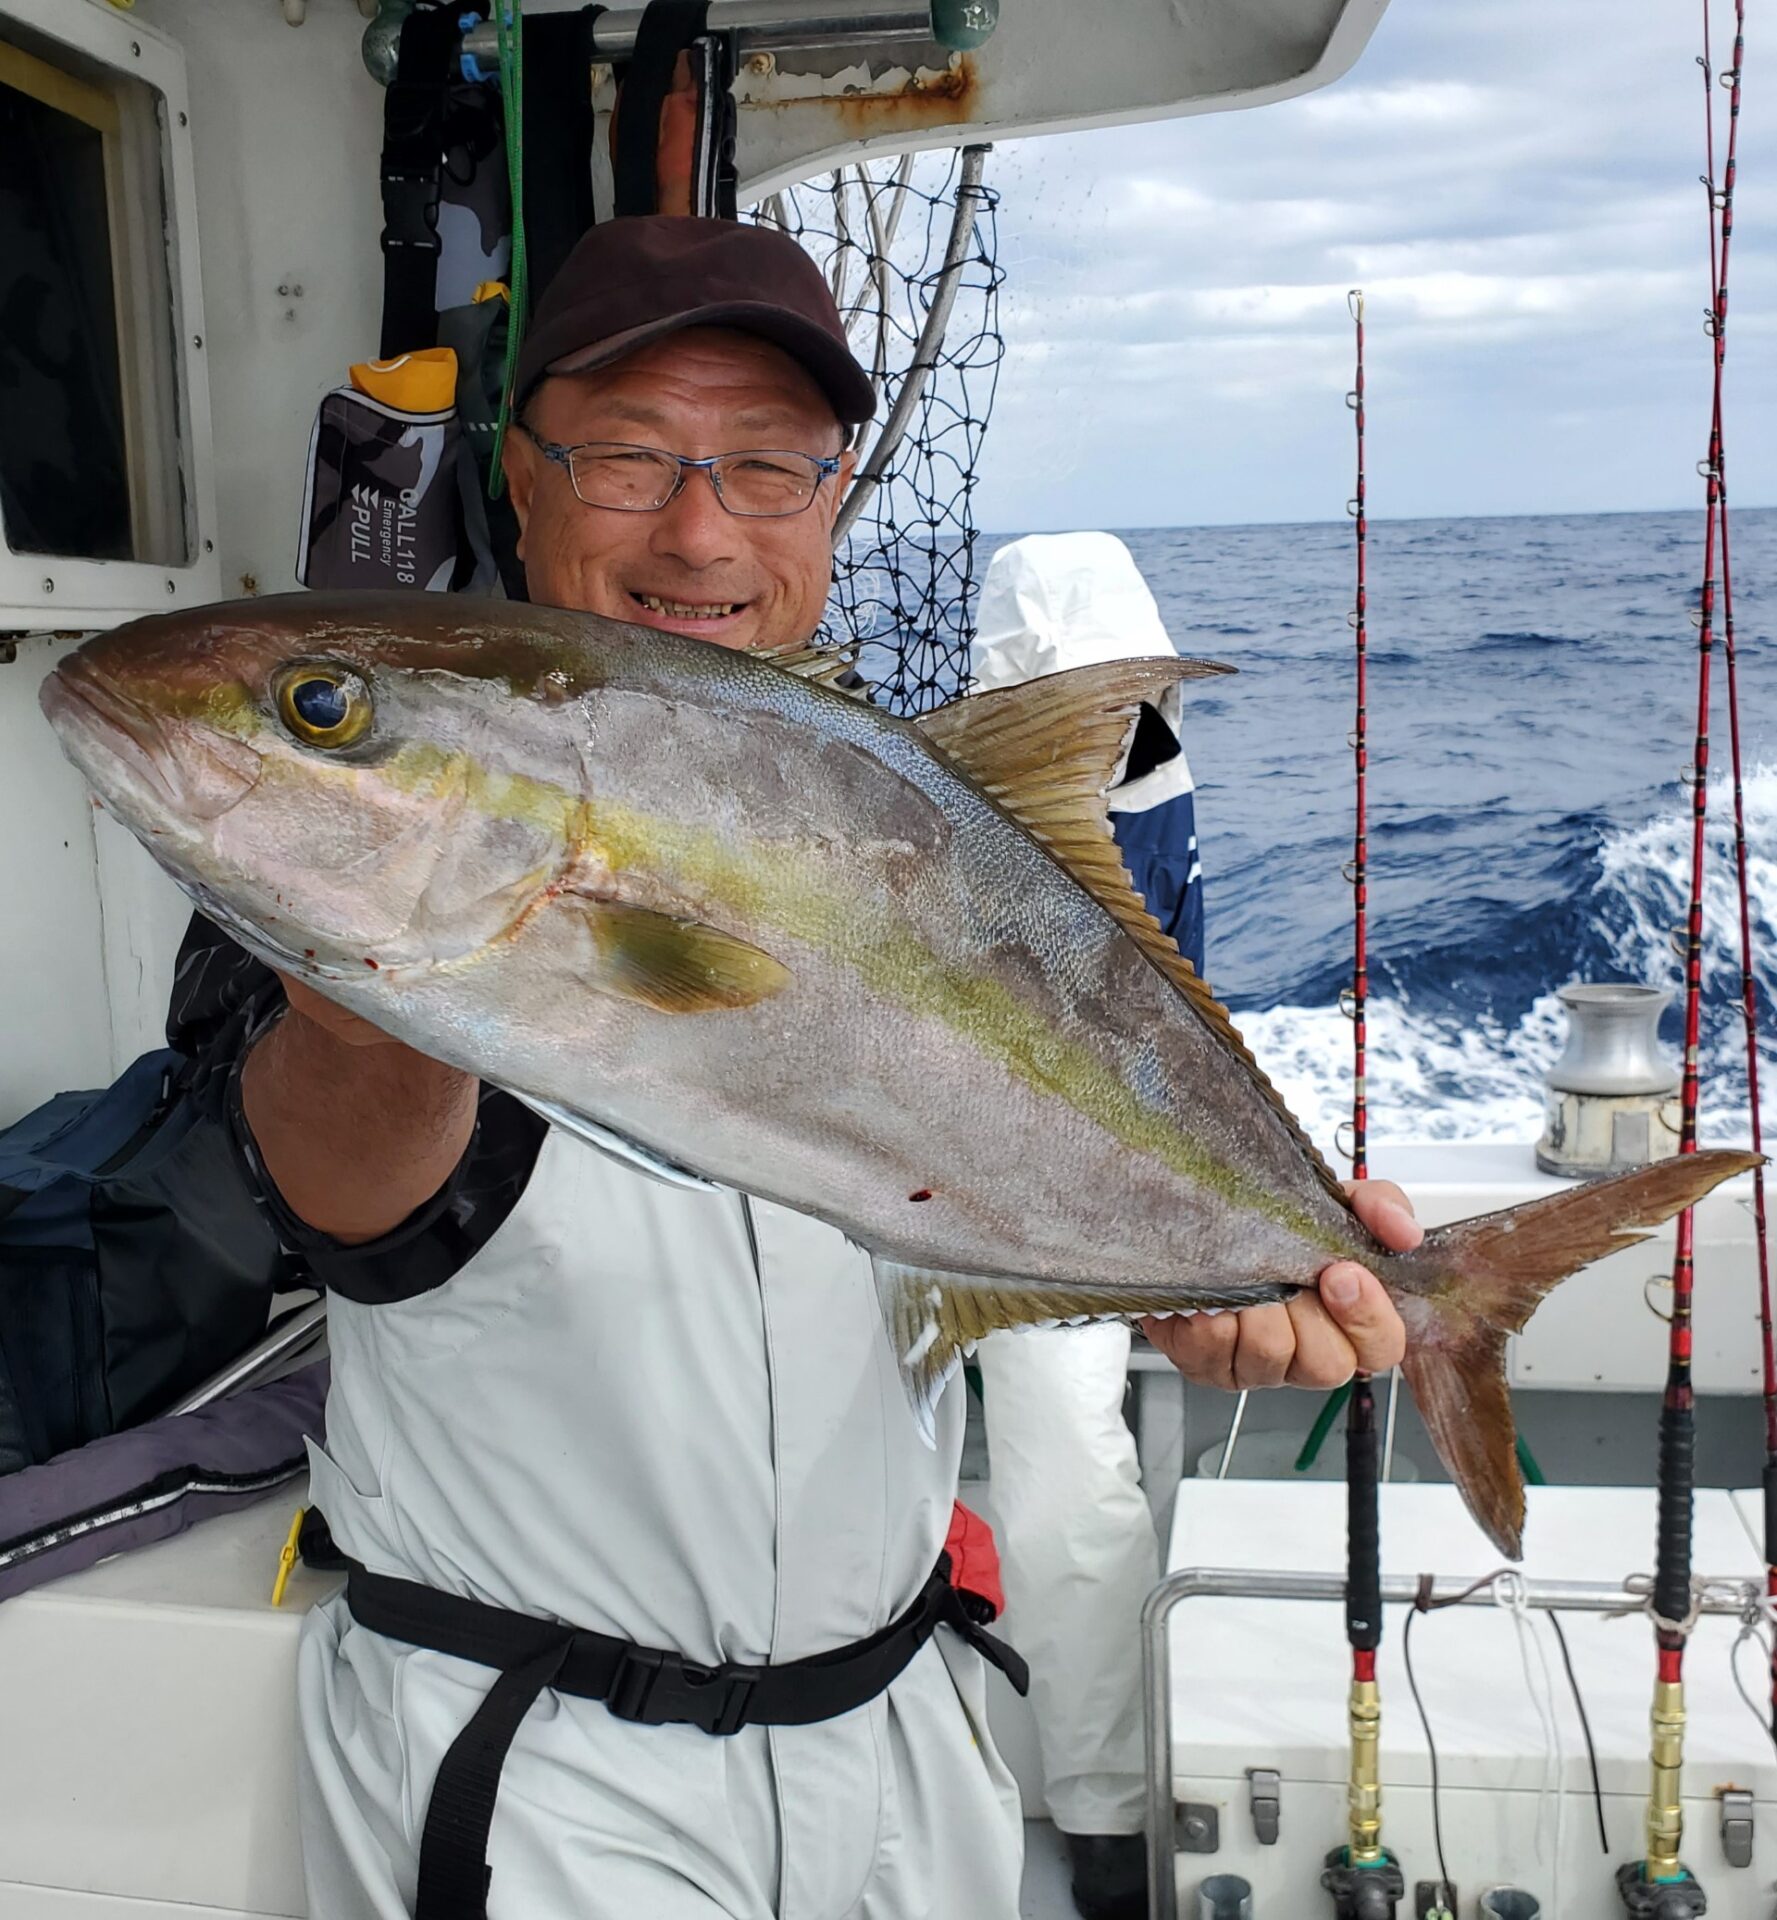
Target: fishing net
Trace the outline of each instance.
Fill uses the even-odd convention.
[[[781,226],[809,251],[827,275],[858,358],[871,371],[880,395],[875,419],[860,438],[858,474],[843,511],[824,638],[857,645],[860,669],[882,702],[898,713],[919,713],[958,697],[967,681],[979,534],[974,515],[975,474],[1005,348],[998,324],[997,195],[981,182],[987,148],[941,150],[854,165],[772,196],[751,211],[753,219]]]

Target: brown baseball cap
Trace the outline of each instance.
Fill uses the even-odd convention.
[[[514,403],[521,406],[545,376],[592,370],[673,332],[699,326],[733,327],[761,336],[788,352],[818,383],[847,427],[868,421],[876,404],[871,380],[852,354],[833,296],[815,262],[789,235],[772,228],[713,218],[651,215],[617,218],[592,228],[578,242],[542,295],[519,357]]]

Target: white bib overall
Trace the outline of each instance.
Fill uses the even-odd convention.
[[[312,1448],[313,1496],[343,1552],[374,1571],[712,1663],[785,1663],[867,1638],[906,1609],[930,1575],[948,1528],[962,1432],[960,1388],[940,1408],[937,1452],[919,1441],[880,1321],[869,1260],[833,1229],[766,1203],[658,1184],[551,1130],[521,1201],[480,1253],[439,1290],[388,1306],[332,1299],[327,1449]],[[1023,1839],[1015,1787],[987,1738],[980,1655],[943,1632],[867,1707],[809,1727],[746,1727],[732,1737],[617,1720],[599,1702],[546,1692],[522,1723],[502,1773],[488,1851],[492,1920],[1015,1920]],[[491,1686],[490,1669],[368,1633],[337,1600],[310,1616],[299,1659],[305,1861],[314,1920],[397,1920],[411,1911],[424,1814],[439,1761]]]

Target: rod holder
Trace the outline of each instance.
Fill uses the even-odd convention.
[[[1479,1910],[1483,1920],[1540,1920],[1542,1909],[1538,1898],[1523,1889],[1500,1887],[1489,1890],[1481,1896]]]
[[[1337,1606],[1344,1601],[1346,1583],[1342,1575],[1320,1572],[1194,1567],[1168,1574],[1149,1595],[1142,1614],[1150,1894],[1153,1920],[1179,1920],[1174,1838],[1172,1677],[1170,1621],[1180,1603],[1199,1599],[1280,1600]],[[1529,1581],[1524,1586],[1524,1603],[1532,1608],[1597,1613],[1634,1612],[1643,1605],[1644,1594],[1615,1582]],[[1709,1580],[1698,1603],[1700,1614],[1739,1617],[1763,1595],[1763,1580],[1725,1578]],[[1432,1582],[1431,1600],[1466,1606],[1493,1606],[1492,1587],[1441,1576]],[[1385,1603],[1412,1604],[1419,1595],[1420,1581],[1408,1576],[1383,1576],[1379,1595]],[[1630,1907],[1634,1920],[1690,1920],[1706,1911],[1700,1903],[1681,1908]],[[1631,1863],[1619,1875],[1619,1889],[1626,1875],[1641,1875],[1641,1863]],[[1702,1893],[1693,1880],[1688,1886],[1692,1901],[1701,1901]],[[1652,1888],[1653,1893],[1685,1892],[1679,1889]]]
[[[1207,1877],[1199,1884],[1197,1920],[1253,1920],[1253,1899],[1251,1884],[1238,1875],[1223,1874]]]
[[[1618,1868],[1617,1875],[1618,1891],[1630,1920],[1694,1920],[1707,1912],[1707,1898],[1702,1887],[1689,1872],[1681,1867],[1676,1877],[1668,1880],[1649,1879],[1645,1862],[1628,1862]]]
[[[1395,1920],[1397,1905],[1406,1897],[1404,1875],[1394,1856],[1384,1850],[1374,1862],[1357,1863],[1350,1848],[1340,1847],[1327,1855],[1320,1883],[1332,1897],[1335,1920]]]

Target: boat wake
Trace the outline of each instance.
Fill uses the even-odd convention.
[[[1453,1007],[1452,949],[1447,942],[1403,955],[1380,923],[1373,932],[1379,958],[1370,1002],[1368,1072],[1371,1140],[1535,1140],[1542,1125],[1541,1077],[1563,1049],[1566,1022],[1554,990],[1571,980],[1628,980],[1667,987],[1674,995],[1660,1030],[1666,1052],[1676,1061],[1681,1043],[1682,964],[1673,938],[1685,915],[1692,831],[1688,790],[1674,785],[1671,802],[1637,826],[1610,825],[1592,815],[1574,819],[1562,859],[1571,891],[1568,901],[1500,912],[1498,925],[1474,930],[1474,948],[1491,956],[1517,954],[1518,995],[1497,978],[1490,981],[1493,1010],[1467,1014]],[[1730,782],[1717,774],[1710,783],[1705,934],[1702,1137],[1711,1144],[1744,1144],[1748,1136],[1737,889],[1735,884]],[[1237,1020],[1259,1060],[1319,1144],[1330,1151],[1350,1108],[1351,1028],[1335,1004],[1245,1008]],[[1746,802],[1753,945],[1759,971],[1761,1115],[1767,1132],[1777,1129],[1777,813],[1777,764],[1763,763],[1747,773]],[[1541,972],[1540,991],[1526,978]]]

